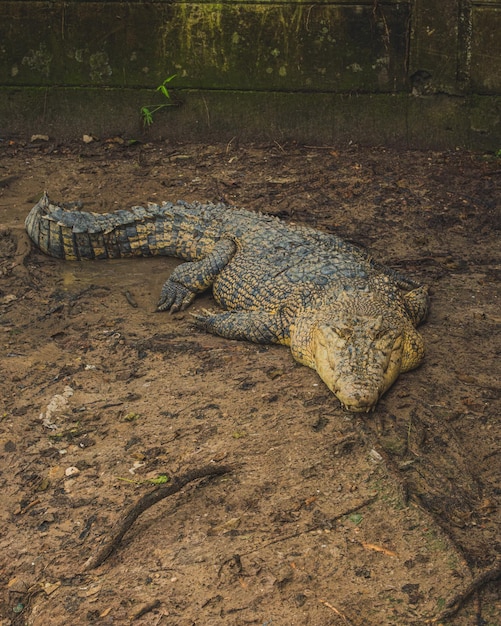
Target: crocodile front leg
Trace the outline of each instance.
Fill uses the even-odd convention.
[[[163,286],[157,307],[158,311],[169,310],[173,312],[186,309],[192,302],[197,294],[201,293],[210,287],[217,276],[231,260],[236,251],[236,243],[229,239],[221,239],[214,246],[211,252],[202,259],[198,261],[183,263],[176,268]]]
[[[267,311],[257,310],[253,311],[234,310],[215,313],[209,311],[199,314],[193,314],[196,326],[211,333],[230,339],[245,340],[261,344],[277,343],[288,344],[290,340],[290,334],[288,326],[284,324],[282,312],[271,313]]]

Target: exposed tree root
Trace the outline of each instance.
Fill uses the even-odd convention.
[[[426,623],[437,623],[450,618],[458,612],[471,597],[474,593],[479,591],[487,584],[501,578],[501,556],[498,556],[493,565],[476,576],[470,584],[461,592],[455,595],[447,604],[446,609],[437,616],[426,621]]]
[[[299,530],[295,532],[266,541],[246,551],[239,554],[235,554],[230,558],[224,561],[221,565],[219,569],[218,575],[220,575],[223,567],[232,561],[236,562],[239,569],[242,569],[240,558],[252,554],[257,553],[270,546],[275,544],[282,543],[309,533],[314,532],[324,527],[324,524],[315,524],[315,525]],[[331,526],[338,520],[364,508],[376,500],[378,496],[372,496],[339,513],[327,521]]]
[[[84,565],[84,571],[88,571],[99,566],[116,550],[125,534],[131,527],[136,520],[142,513],[155,504],[163,499],[180,491],[183,487],[189,483],[202,478],[222,475],[230,472],[232,468],[228,466],[209,465],[189,471],[172,479],[168,485],[160,487],[141,497],[137,503],[130,508],[121,522],[117,524],[112,531],[111,536],[99,550],[97,553],[89,558]]]
[[[413,442],[410,436],[406,443],[410,453],[411,467],[415,463],[417,470],[409,480],[403,473],[393,455],[380,443],[380,434],[375,427],[361,423],[361,433],[366,443],[375,449],[396,481],[399,488],[402,500],[406,505],[411,500],[432,517],[455,549],[465,560],[470,570],[475,559],[467,541],[460,539],[454,529],[461,526],[461,514],[467,520],[469,512],[472,516],[476,514],[481,493],[480,483],[465,461],[460,465],[453,480],[447,474],[447,461],[450,469],[457,462],[467,458],[466,454],[460,454],[461,445],[452,429],[438,423],[431,414],[420,415],[415,409],[409,417],[409,435],[413,429],[416,434]],[[501,577],[501,556],[496,556],[493,565],[476,576],[466,588],[451,599],[440,614],[427,620],[428,624],[440,623],[455,615],[474,594],[482,589],[487,583],[497,580]],[[419,464],[421,453],[420,431],[425,437],[427,429],[434,432],[438,431],[449,446],[443,469],[438,464],[433,471]],[[392,433],[393,441],[398,441],[397,437],[402,435],[390,427],[388,431]],[[455,505],[459,513],[454,517],[451,505]]]

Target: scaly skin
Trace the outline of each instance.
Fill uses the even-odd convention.
[[[185,261],[174,270],[162,288],[158,310],[181,311],[191,304],[196,296],[212,286],[214,297],[224,311],[199,313],[193,316],[198,327],[227,338],[288,345],[297,361],[316,370],[346,409],[355,412],[372,411],[381,396],[402,373],[419,365],[424,355],[423,340],[414,328],[426,317],[428,305],[427,288],[374,261],[367,252],[335,236],[302,226],[288,225],[276,218],[220,205],[168,203],[101,215],[68,209],[51,203],[46,193],[26,218],[26,230],[37,246],[47,254],[69,260],[159,255],[177,256]]]

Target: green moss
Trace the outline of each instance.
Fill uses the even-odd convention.
[[[7,76],[6,83],[28,85],[55,84],[68,86],[91,85],[145,87],[158,85],[166,75],[177,72],[180,86],[188,88],[305,90],[347,92],[394,91],[405,87],[409,6],[404,3],[385,6],[384,17],[374,13],[372,5],[341,5],[298,3],[187,3],[159,3],[53,2],[48,4],[28,1],[23,3],[13,1],[0,3],[0,39],[6,43],[0,53],[0,75]]]
[[[183,86],[211,88],[304,89],[306,85],[319,91],[335,90],[344,91],[393,91],[398,85],[403,86],[405,70],[405,39],[408,14],[399,7],[389,8],[385,17],[387,29],[383,31],[371,7],[362,7],[298,4],[202,4],[173,5],[160,28],[161,45],[158,56],[165,71],[177,70]]]

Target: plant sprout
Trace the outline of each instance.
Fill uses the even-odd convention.
[[[171,97],[169,91],[166,85],[170,83],[178,74],[174,74],[165,79],[155,90],[158,91],[164,96],[167,101],[162,103],[158,105],[146,105],[140,108],[141,114],[143,121],[144,127],[149,127],[153,122],[153,115],[161,109],[170,106],[175,106],[171,101],[170,103]]]

